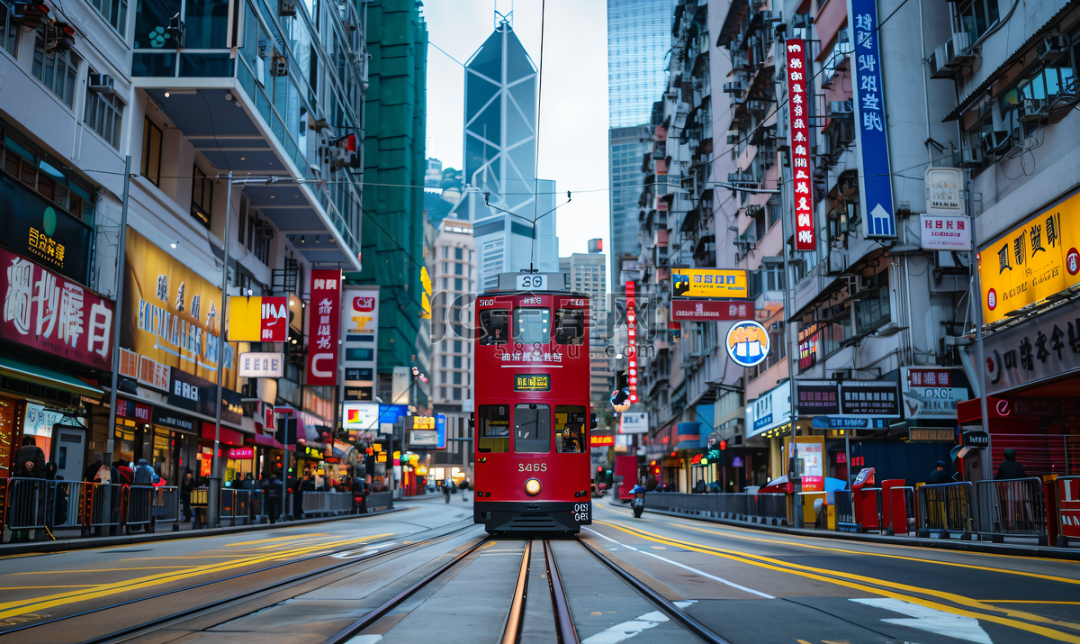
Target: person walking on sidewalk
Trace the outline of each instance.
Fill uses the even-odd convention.
[[[994,480],[1006,480],[1027,478],[1027,475],[1024,466],[1016,460],[1017,455],[1015,450],[1010,448],[1004,451],[1004,461],[1000,464]]]
[[[15,467],[12,471],[11,477],[44,479],[46,474],[46,464],[43,451],[36,444],[34,436],[25,434],[21,446],[16,455]]]
[[[33,435],[25,435],[20,448],[16,454],[15,465],[11,473],[12,478],[32,479],[28,481],[15,481],[16,487],[7,493],[14,496],[11,502],[11,519],[31,521],[28,525],[42,523],[46,515],[46,502],[47,496],[45,487],[46,465],[43,451],[37,445]],[[23,541],[24,534],[30,541],[38,540],[38,530],[30,530],[26,532],[17,530],[13,532],[15,541]]]
[[[185,473],[180,485],[180,493],[183,511],[183,519],[187,521],[192,520],[191,500],[192,492],[195,486],[195,483],[190,468],[185,470]]]
[[[946,464],[942,461],[938,461],[936,464],[936,468],[930,475],[928,479],[928,484],[941,484],[949,482],[949,478],[945,471]]]
[[[281,513],[281,480],[277,478],[275,473],[271,472],[264,481],[263,488],[267,495],[267,512],[270,524],[274,524]]]
[[[457,485],[457,489],[462,493],[462,498],[463,502],[468,502],[468,496],[469,484],[467,479],[462,479],[462,481]]]

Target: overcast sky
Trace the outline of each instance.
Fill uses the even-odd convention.
[[[587,251],[587,239],[601,237],[608,249],[609,209],[607,147],[608,111],[607,105],[606,0],[546,0],[540,124],[539,177],[554,180],[560,195],[557,204],[565,202],[565,191],[595,191],[574,195],[572,202],[556,211],[561,256]],[[495,29],[494,10],[508,13],[513,8],[513,27],[535,64],[540,65],[541,0],[425,0],[423,9],[429,33],[427,92],[427,156],[439,159],[446,166],[461,169],[463,154],[464,64]]]

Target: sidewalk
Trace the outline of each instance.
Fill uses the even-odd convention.
[[[353,519],[359,519],[408,510],[400,508],[391,508],[362,515],[351,514],[290,521],[279,521],[273,524],[265,523],[193,530],[189,527],[174,531],[169,527],[164,531],[152,533],[139,532],[128,535],[117,535],[105,537],[91,537],[27,543],[12,543],[0,544],[0,557],[29,554],[43,554],[75,550],[89,549],[141,543],[205,537],[245,532],[277,529]]]
[[[906,536],[889,536],[872,533],[852,533],[812,528],[796,528],[737,520],[708,517],[646,508],[646,512],[671,516],[692,520],[789,535],[853,541],[883,545],[892,545],[933,548],[1018,557],[1036,557],[1080,561],[1080,548],[1061,548],[1031,544],[995,543],[987,541],[929,538]],[[629,506],[608,503],[611,509],[625,509],[629,514]]]

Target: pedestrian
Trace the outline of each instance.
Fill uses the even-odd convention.
[[[12,477],[44,479],[46,475],[46,465],[43,451],[37,446],[33,435],[25,435],[20,448],[16,454],[15,465],[11,473]]]
[[[191,507],[191,498],[195,483],[191,469],[187,468],[180,485],[180,492],[183,509],[183,521],[190,521],[193,517]]]
[[[694,493],[706,493],[706,485],[704,479],[699,479],[695,484],[694,489]]]
[[[45,475],[45,479],[50,481],[55,480],[59,478],[62,479],[62,477],[58,477],[58,468],[56,462],[49,462],[46,466]]]
[[[275,473],[271,472],[266,477],[263,484],[264,490],[267,496],[267,511],[270,523],[274,524],[279,516],[281,509],[281,480],[277,477]]]
[[[114,484],[118,483],[122,485],[130,486],[133,482],[134,478],[134,473],[128,461],[122,459],[116,462],[115,467],[119,477],[112,480]]]
[[[1006,480],[1027,478],[1027,475],[1024,466],[1016,460],[1017,455],[1015,450],[1010,448],[1004,451],[1004,461],[1000,464],[994,480]]]
[[[362,479],[354,477],[352,480],[351,491],[354,501],[354,513],[363,515],[367,513],[367,499],[369,492],[366,481]]]
[[[443,481],[443,491],[445,499],[445,503],[449,503],[450,499],[451,490],[454,488],[454,484],[451,478],[448,478]]]
[[[945,470],[946,464],[942,461],[938,461],[936,464],[936,468],[930,475],[928,479],[928,484],[941,484],[950,482]]]
[[[463,502],[468,502],[468,496],[467,492],[469,488],[468,484],[467,479],[463,479],[458,483],[457,488],[462,494],[462,498]]]

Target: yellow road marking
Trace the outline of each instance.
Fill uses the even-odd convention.
[[[1055,640],[1080,644],[1080,637],[1070,634],[1008,618],[965,610],[923,599],[906,593],[921,593],[981,610],[1004,613],[1010,617],[1051,624],[1080,630],[1080,625],[1054,620],[1030,613],[999,608],[960,595],[900,584],[873,578],[794,564],[758,555],[743,553],[733,554],[714,548],[683,542],[638,530],[624,527],[607,521],[595,521],[641,538],[719,557],[779,572],[783,572],[876,594],[963,616],[990,621],[1041,635]],[[896,592],[865,586],[869,583],[892,588],[903,592]]]
[[[183,556],[159,556],[135,558],[128,558],[117,560],[118,561],[141,561],[165,559],[195,559],[218,558],[226,558],[235,557],[236,553],[225,555],[208,555],[204,554]]]
[[[1054,601],[1032,600],[988,600],[984,599],[983,602],[990,603],[1010,603],[1033,604],[1044,604],[1067,605],[1080,605],[1080,601]]]
[[[780,540],[733,534],[723,530],[717,530],[688,525],[674,522],[668,524],[694,530],[739,539],[786,545],[851,554],[888,558],[979,570],[1023,576],[1080,585],[1080,579],[1072,579],[1036,573],[984,567],[971,564],[966,564],[904,556],[844,549]]]
[[[112,568],[97,568],[82,570],[52,570],[12,573],[7,573],[10,575],[34,575],[57,574],[80,573],[93,573],[106,571],[113,572],[119,571],[140,570],[175,569],[189,568],[186,566],[148,566],[146,567]]]
[[[261,555],[243,558],[230,562],[224,562],[191,568],[161,575],[153,575],[141,578],[104,584],[82,591],[56,594],[37,598],[0,603],[0,620],[29,612],[112,595],[118,590],[132,591],[181,580],[209,573],[225,571],[274,560],[283,553],[268,553]],[[396,533],[386,533],[312,547],[302,548],[290,554],[303,555],[328,546],[335,547],[349,545],[391,536]]]
[[[234,547],[239,546],[260,544],[274,542],[278,542],[290,540],[306,539],[318,536],[326,536],[330,533],[314,533],[312,534],[294,535],[251,541],[226,544],[226,547]]]
[[[27,586],[5,587],[0,587],[0,591],[13,590],[36,589],[61,588],[72,588],[95,587],[97,585],[57,585],[55,586]]]

